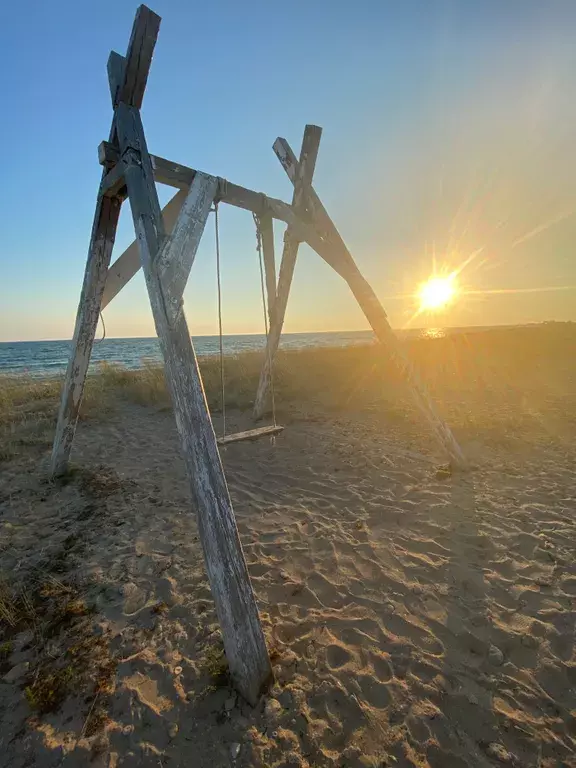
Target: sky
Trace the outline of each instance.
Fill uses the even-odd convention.
[[[276,136],[284,136],[298,155],[305,123],[324,127],[313,184],[361,269],[382,302],[394,327],[462,326],[576,320],[576,3],[571,0],[315,0],[281,3],[276,0],[215,1],[157,0],[150,6],[163,17],[142,111],[149,149],[157,154],[290,202],[292,188],[271,148]],[[4,105],[0,136],[4,148],[0,181],[0,341],[71,338],[73,331],[101,171],[96,146],[108,136],[112,114],[105,66],[111,48],[125,54],[136,5],[126,0],[20,0],[4,6],[0,38],[0,82]],[[254,224],[248,212],[221,206],[223,317],[226,334],[264,331]],[[286,332],[365,329],[369,326],[345,283],[308,246],[301,246],[285,322]],[[193,335],[217,332],[214,232],[210,217],[185,294],[186,314]],[[104,311],[107,337],[155,336],[144,280],[140,272]],[[435,271],[457,271],[462,294],[442,313],[415,316],[414,291]],[[113,261],[134,238],[128,202],[124,203]],[[275,223],[277,261],[282,249],[283,225]],[[159,185],[160,202],[164,205],[175,191]]]

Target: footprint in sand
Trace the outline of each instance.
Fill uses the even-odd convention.
[[[408,621],[396,614],[386,617],[385,625],[387,629],[399,637],[405,638],[409,641],[414,643],[427,653],[437,656],[441,656],[444,652],[444,648],[438,639],[430,632]]]
[[[370,675],[359,675],[357,679],[362,695],[365,701],[372,706],[379,709],[384,709],[390,704],[391,696],[387,685],[376,680]]]
[[[339,669],[343,667],[352,660],[352,657],[348,650],[339,645],[334,644],[327,647],[326,652],[326,659],[328,666],[332,669]]]
[[[145,592],[135,584],[131,582],[125,584],[122,590],[124,596],[123,613],[127,616],[132,616],[139,612],[146,604],[147,598],[146,592]]]
[[[322,606],[333,608],[341,608],[346,602],[345,598],[334,585],[324,576],[317,572],[311,574],[307,580],[307,585],[312,593],[313,593]]]
[[[567,594],[571,596],[576,596],[576,577],[571,577],[564,579],[561,583],[561,587],[563,591]]]
[[[379,681],[384,683],[389,681],[393,675],[392,669],[389,661],[383,656],[372,653],[370,655],[375,674]]]

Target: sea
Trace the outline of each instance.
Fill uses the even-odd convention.
[[[53,341],[0,342],[0,374],[25,375],[36,377],[61,374],[65,372],[71,348],[71,341]],[[158,340],[154,338],[109,338],[94,343],[91,361],[92,371],[104,362],[122,366],[128,369],[136,369],[148,364],[159,363],[161,359]],[[341,347],[375,342],[373,331],[360,331],[303,333],[287,333],[282,335],[280,347],[284,349],[301,349],[311,347]],[[223,335],[223,354],[232,355],[248,351],[264,350],[266,338],[264,334]],[[215,335],[192,337],[197,356],[219,354],[219,337]],[[401,335],[439,337],[462,332],[472,332],[488,329],[481,327],[467,328],[445,328],[409,331],[402,331]]]

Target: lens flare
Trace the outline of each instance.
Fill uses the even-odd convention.
[[[454,299],[457,292],[457,287],[454,274],[446,277],[434,276],[420,286],[418,293],[421,311],[436,311],[444,308]]]

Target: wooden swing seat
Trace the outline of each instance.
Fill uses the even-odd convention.
[[[284,426],[265,426],[224,436],[217,439],[218,445],[225,446],[234,443],[248,440],[252,440],[267,436],[272,436],[278,434],[284,430]]]

